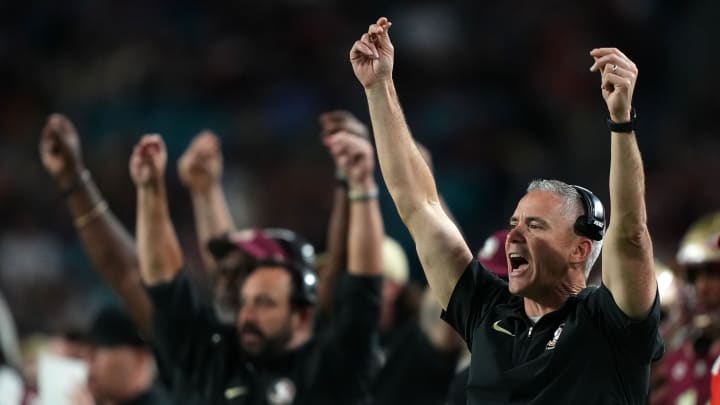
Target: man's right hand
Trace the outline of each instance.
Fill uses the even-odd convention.
[[[150,135],[144,135],[134,148],[130,161],[129,166],[131,177],[137,188],[157,187],[162,184],[167,161],[167,155],[165,145],[159,134],[152,134]]]
[[[219,183],[222,175],[223,167],[223,159],[219,140],[217,136],[210,131],[203,131],[194,138],[190,145],[180,158],[178,162],[178,171],[180,179],[185,186],[192,191],[202,191],[206,190],[213,185]]]
[[[319,116],[319,121],[321,128],[321,134],[323,138],[333,135],[338,132],[343,131],[359,136],[366,139],[369,139],[369,132],[368,127],[351,113],[343,110],[336,110],[323,113]]]
[[[342,131],[330,137],[326,138],[324,142],[336,162],[338,162],[338,167],[347,174],[350,187],[364,187],[370,185],[374,188],[374,170],[375,166],[374,153],[374,149],[369,140],[358,137],[348,132]]]
[[[41,132],[41,137],[39,145],[39,152],[43,165],[48,172],[55,180],[60,188],[66,188],[75,182],[80,173],[85,169],[82,157],[79,137],[75,128],[71,121],[63,115],[59,114],[51,114]]]
[[[377,84],[391,79],[392,71],[394,60],[394,49],[389,37],[388,32],[392,24],[384,17],[380,17],[376,23],[370,25],[367,32],[361,36],[360,40],[355,42],[350,52],[350,59],[355,75],[364,87],[368,89]]]

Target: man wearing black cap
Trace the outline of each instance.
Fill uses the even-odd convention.
[[[138,193],[137,245],[143,280],[148,285],[155,309],[155,335],[160,349],[178,372],[172,388],[184,390],[183,403],[222,404],[359,404],[367,399],[373,337],[379,317],[382,226],[373,174],[373,153],[369,143],[360,143],[350,138],[340,139],[332,146],[332,153],[343,156],[350,182],[349,198],[352,202],[350,215],[348,276],[341,285],[343,300],[337,304],[337,312],[332,325],[324,329],[322,335],[315,335],[313,329],[316,278],[313,271],[301,261],[293,260],[293,255],[277,241],[261,234],[249,239],[257,251],[257,263],[240,287],[240,307],[235,329],[218,328],[213,311],[197,302],[181,269],[183,264],[181,252],[169,215],[163,176],[167,159],[164,144],[158,135],[146,135],[135,148],[130,163],[130,171]]]
[[[595,61],[589,70],[601,73],[602,94],[610,114],[608,125],[611,134],[610,191],[613,220],[605,231],[605,220],[601,202],[586,189],[553,180],[533,181],[510,218],[510,232],[506,240],[509,284],[497,278],[477,263],[458,229],[440,205],[434,178],[419,152],[406,123],[393,82],[394,49],[388,34],[391,24],[384,16],[369,27],[349,52],[354,73],[365,89],[383,176],[400,215],[412,235],[431,289],[446,312],[442,316],[464,337],[472,353],[468,390],[469,404],[645,404],[648,395],[650,363],[661,354],[662,344],[658,331],[660,312],[653,266],[652,245],[646,222],[643,167],[635,136],[631,102],[638,71],[634,63],[616,48],[594,48],[589,54]],[[586,278],[604,240],[602,286],[586,288]]]
[[[97,404],[140,405],[170,404],[168,397],[162,388],[156,384],[156,369],[154,356],[151,350],[140,336],[136,327],[130,318],[121,310],[113,308],[105,308],[99,312],[92,323],[89,334],[89,340],[93,347],[89,362],[88,389]]]

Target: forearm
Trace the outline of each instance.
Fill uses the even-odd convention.
[[[383,81],[366,90],[379,161],[384,180],[402,218],[407,223],[411,215],[419,208],[428,203],[437,202],[439,199],[432,174],[418,149],[407,125],[392,81]]]
[[[138,187],[137,225],[137,241],[139,260],[143,281],[150,286],[173,278],[183,265],[181,251],[177,237],[170,218],[165,187],[163,185],[156,187]]]
[[[130,314],[147,335],[150,330],[150,322],[152,310],[152,306],[141,282],[138,261],[134,241],[128,232],[117,219],[110,210],[77,228],[77,232],[94,267],[112,288],[122,299]],[[76,219],[88,214],[105,201],[93,181],[89,180],[85,186],[69,195],[66,199],[66,205],[72,217]]]
[[[226,197],[221,183],[218,182],[206,190],[198,191],[191,191],[191,195],[199,249],[206,270],[212,273],[216,270],[216,262],[210,253],[207,248],[207,244],[210,239],[231,231],[236,229],[235,225],[228,206]]]
[[[350,201],[350,214],[348,234],[348,270],[351,274],[362,275],[379,275],[382,271],[382,244],[384,237],[383,223],[377,198],[370,198],[365,200]],[[356,193],[373,193],[377,188],[374,180],[370,179],[361,184],[352,186],[351,190]]]
[[[643,165],[635,134],[619,133],[612,133],[611,139],[610,190],[610,197],[612,220],[608,230],[608,234],[618,234],[610,236],[619,237],[630,237],[646,230],[647,217],[644,197],[645,185]]]
[[[319,282],[318,291],[320,308],[329,313],[332,307],[333,293],[338,277],[342,271],[346,270],[347,261],[348,219],[348,210],[347,191],[345,187],[338,185],[334,189],[333,205],[328,226],[327,234],[326,249],[328,257],[327,263],[319,274]]]
[[[618,304],[627,315],[635,317],[644,316],[654,300],[656,289],[653,268],[653,255],[651,239],[647,227],[647,217],[644,196],[644,174],[641,156],[638,147],[635,134],[612,133],[611,140],[610,190],[611,221],[605,239],[603,254],[603,281],[613,293]]]

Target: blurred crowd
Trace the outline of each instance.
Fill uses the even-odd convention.
[[[587,186],[606,202],[608,150],[604,107],[597,93],[597,77],[587,72],[587,51],[598,44],[613,44],[632,54],[640,67],[636,105],[639,117],[639,138],[646,166],[648,212],[663,300],[666,355],[654,370],[652,403],[704,403],[710,396],[710,371],[720,351],[720,257],[718,208],[720,195],[714,176],[720,169],[718,130],[720,56],[714,49],[720,5],[712,1],[612,1],[601,3],[537,2],[402,1],[347,3],[318,0],[287,0],[247,4],[235,2],[44,2],[0,4],[0,289],[7,314],[0,314],[1,364],[11,366],[32,391],[37,388],[42,354],[89,360],[104,347],[122,347],[137,355],[123,364],[127,370],[148,370],[131,375],[143,389],[158,376],[170,376],[164,385],[172,386],[174,377],[161,362],[147,359],[157,354],[144,337],[127,332],[128,313],[138,325],[148,316],[105,266],[107,252],[88,253],[92,242],[75,232],[82,214],[90,226],[97,216],[113,213],[125,235],[136,235],[136,189],[128,173],[128,161],[142,133],[162,133],[168,157],[167,200],[190,278],[214,306],[219,318],[239,297],[224,297],[222,286],[235,285],[206,275],[214,259],[206,247],[212,235],[203,236],[190,186],[176,167],[209,127],[221,160],[227,227],[220,230],[280,228],[293,230],[321,254],[317,262],[320,290],[339,281],[323,279],[322,267],[346,268],[347,252],[333,258],[332,226],[338,199],[338,164],[324,139],[336,133],[320,114],[342,107],[360,118],[343,115],[343,129],[357,135],[367,118],[365,101],[348,62],[348,51],[357,33],[379,14],[391,15],[397,27],[397,85],[414,135],[427,147],[440,191],[470,245],[490,258],[496,252],[484,242],[493,230],[503,228],[518,196],[533,177],[558,178]],[[381,182],[377,183],[385,233],[397,241],[383,243],[384,304],[379,311],[383,349],[373,355],[383,367],[393,349],[422,328],[427,358],[434,359],[441,387],[427,386],[431,403],[444,403],[465,354],[452,333],[436,323],[439,309],[427,307],[421,270],[412,244]],[[81,136],[84,163],[109,207],[70,205],[63,188],[38,155],[38,144],[49,114],[57,110],[71,118]],[[333,300],[321,292],[325,307],[315,319],[332,326]],[[76,392],[78,399],[103,393],[101,376],[85,391]],[[411,354],[394,362],[404,368],[416,356]],[[375,382],[377,393],[396,391]],[[388,403],[409,403],[406,398],[387,398]],[[408,387],[423,387],[423,383],[411,379]],[[12,395],[2,389],[0,404]],[[0,373],[0,384],[14,378]],[[125,315],[108,309],[125,307]],[[117,264],[138,267],[131,260]]]

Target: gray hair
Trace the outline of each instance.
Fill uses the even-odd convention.
[[[567,215],[572,217],[573,221],[579,216],[586,215],[585,208],[581,202],[583,198],[573,186],[559,180],[549,179],[538,179],[532,181],[527,188],[527,192],[536,191],[548,192],[560,196],[563,200],[564,210]],[[587,279],[593,266],[601,252],[603,240],[595,241],[593,240],[590,254],[585,264],[584,274]]]

